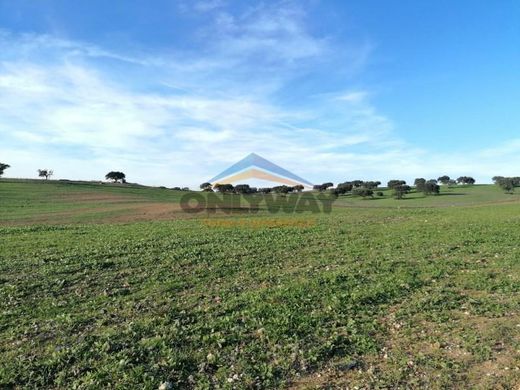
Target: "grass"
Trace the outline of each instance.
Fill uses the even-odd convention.
[[[491,388],[516,389],[520,381],[520,201],[486,185],[451,190],[458,195],[421,198],[413,193],[408,200],[339,198],[330,214],[231,216],[185,218],[175,210],[157,222],[135,214],[139,207],[178,204],[181,194],[170,190],[59,183],[0,181],[0,357],[0,388],[155,388],[168,381],[176,388],[354,388]]]

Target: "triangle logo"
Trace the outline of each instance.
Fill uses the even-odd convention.
[[[230,184],[251,179],[256,179],[274,182],[290,186],[299,185],[306,187],[314,186],[308,181],[277,165],[254,153],[252,153],[247,156],[208,181],[213,185],[217,184]]]

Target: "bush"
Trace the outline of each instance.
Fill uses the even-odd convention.
[[[374,192],[370,189],[368,188],[360,187],[358,188],[354,188],[352,192],[354,196],[360,196],[364,198],[368,197],[372,197]]]

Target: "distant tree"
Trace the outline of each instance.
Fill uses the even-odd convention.
[[[276,186],[272,188],[272,192],[277,193],[287,194],[288,193],[292,191],[292,187],[286,186],[287,185],[282,185],[280,186]]]
[[[422,192],[424,190],[426,183],[426,179],[422,178],[416,178],[414,182],[415,187],[418,192]]]
[[[294,191],[301,192],[304,190],[304,186],[302,185],[296,185],[293,187]]]
[[[38,176],[46,179],[47,181],[53,174],[53,170],[45,169],[38,169]]]
[[[363,180],[353,180],[351,183],[354,188],[360,187],[364,185],[364,184]]]
[[[438,180],[436,179],[430,179],[426,182],[433,183],[437,184],[438,182]]]
[[[0,163],[0,177],[1,177],[6,169],[10,168],[10,165],[4,163]]]
[[[206,183],[202,183],[199,187],[201,190],[208,192],[213,192],[212,184],[208,182],[204,182]]]
[[[258,191],[260,193],[267,194],[271,192],[272,190],[273,189],[267,187],[265,188],[259,188]]]
[[[438,178],[438,182],[439,182],[444,185],[449,184],[450,180],[450,177],[446,175],[442,176]]]
[[[379,197],[383,197],[384,195],[385,194],[381,191],[379,191],[375,194]]]
[[[215,190],[222,193],[230,193],[234,191],[234,188],[232,184],[215,184],[214,187]]]
[[[323,183],[322,186],[325,190],[329,188],[334,186],[335,185],[331,182],[325,182],[327,183]]]
[[[353,190],[353,186],[352,182],[346,182],[342,183],[339,183],[337,186],[335,190],[335,194],[337,195],[344,194]]]
[[[401,185],[396,185],[392,187],[392,188],[394,192],[394,197],[397,199],[402,199],[407,194],[411,191],[411,187],[405,184],[399,184]]]
[[[330,187],[333,187],[333,183],[329,182],[318,185],[314,185],[313,188],[314,190],[318,190],[318,191],[322,192],[326,190]]]
[[[116,183],[119,182],[125,182],[126,176],[123,172],[115,171],[111,171],[105,175],[105,179],[107,180],[111,180]]]
[[[387,186],[389,189],[393,189],[398,186],[401,186],[406,185],[406,181],[402,180],[394,180],[396,179],[388,181]]]
[[[360,196],[364,198],[368,197],[372,197],[374,193],[372,189],[367,188],[363,187],[357,187],[359,188],[355,188],[352,190],[352,194],[355,196]]]
[[[492,179],[495,184],[498,185],[501,180],[505,178],[502,176],[494,176]]]
[[[185,191],[190,191],[189,187],[184,187],[180,190]]]
[[[447,184],[448,184],[449,187],[454,186],[458,185],[457,184],[457,181],[452,179],[450,179]]]
[[[457,183],[462,184],[468,185],[472,185],[475,183],[475,179],[471,177],[466,176],[462,176],[458,178],[457,179]]]
[[[234,188],[234,192],[238,194],[247,194],[251,192],[251,187],[247,184],[237,184]]]
[[[504,177],[498,176],[493,178],[495,184],[502,188],[505,192],[509,193],[513,193],[515,188],[520,186],[520,177]]]
[[[363,181],[362,187],[364,187],[368,189],[376,189],[382,183],[379,181],[365,181],[364,183]]]
[[[434,195],[436,195],[440,193],[440,187],[437,183],[429,182],[425,182],[423,186],[421,191],[426,195],[436,194]]]
[[[176,191],[181,191],[181,188],[179,187],[174,187],[170,189]]]

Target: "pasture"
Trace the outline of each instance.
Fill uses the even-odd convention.
[[[520,195],[507,195],[494,186],[475,186],[444,189],[441,196],[408,195],[405,200],[393,200],[387,190],[380,199],[338,198],[331,214],[270,214],[262,211],[254,215],[198,214],[187,216],[178,205],[183,193],[166,189],[77,183],[0,180],[0,388],[157,388],[166,382],[173,388],[445,388],[518,389],[520,377]]]

